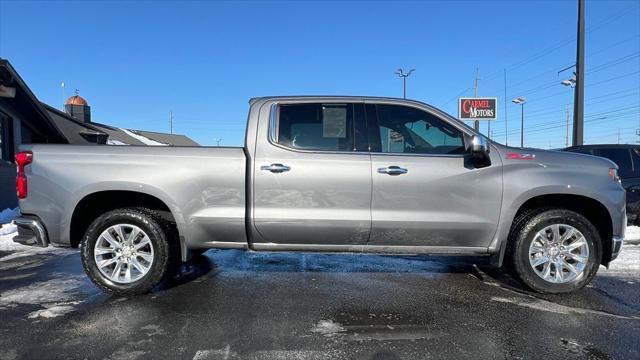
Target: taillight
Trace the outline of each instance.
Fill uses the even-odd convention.
[[[16,186],[17,197],[20,199],[26,198],[28,194],[28,189],[27,178],[24,172],[26,166],[32,163],[33,159],[33,153],[30,151],[23,151],[16,154],[15,159],[17,167]]]

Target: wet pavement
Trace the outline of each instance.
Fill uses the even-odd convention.
[[[151,294],[133,297],[120,297],[103,294],[84,276],[77,251],[58,250],[41,253],[0,253],[0,359],[82,358],[141,359],[505,359],[640,359],[640,275],[635,270],[617,273],[603,268],[590,286],[575,293],[559,296],[533,294],[527,291],[502,271],[489,266],[484,259],[445,257],[405,257],[292,253],[257,253],[232,250],[212,250],[197,259],[182,276],[162,285]]]

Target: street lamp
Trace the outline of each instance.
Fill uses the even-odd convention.
[[[560,83],[565,86],[570,86],[568,87],[574,88],[576,85],[576,78],[574,75],[572,78],[563,80]]]
[[[527,101],[526,98],[522,97],[516,97],[518,98],[512,100],[513,103],[518,104],[521,106],[521,148],[523,147],[524,127],[524,105]]]
[[[410,70],[406,73],[403,72],[403,69],[398,69],[396,72],[397,75],[403,79],[403,98],[406,99],[406,80],[415,70],[416,69],[412,69]]]
[[[568,79],[563,80],[559,83],[567,87],[574,88],[576,87],[576,76],[574,72],[574,76]],[[569,110],[569,106],[567,103],[566,122],[566,129],[565,146],[568,147],[569,139],[569,125],[570,119]]]

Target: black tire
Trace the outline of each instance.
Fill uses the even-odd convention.
[[[556,209],[543,208],[527,211],[520,215],[514,222],[509,236],[507,252],[507,263],[518,279],[528,287],[536,292],[556,294],[570,292],[582,288],[591,281],[598,271],[602,256],[602,243],[598,232],[591,222],[582,215],[576,212],[564,209]],[[589,252],[588,260],[583,272],[580,276],[573,280],[565,283],[555,283],[545,280],[536,273],[530,264],[529,255],[529,249],[537,232],[552,224],[565,224],[573,227],[582,233],[586,240]]]
[[[177,255],[175,234],[170,223],[165,220],[157,213],[151,210],[143,208],[123,208],[110,211],[95,219],[88,228],[80,245],[82,262],[85,271],[91,280],[99,287],[104,290],[115,294],[126,295],[140,294],[148,292],[154,287],[171,274]],[[147,273],[139,279],[130,283],[120,283],[112,281],[100,272],[94,258],[94,248],[100,234],[109,227],[117,224],[132,224],[143,230],[147,235],[153,248],[153,261]]]

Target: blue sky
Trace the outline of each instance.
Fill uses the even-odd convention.
[[[63,100],[60,84],[64,80],[68,97],[76,87],[90,103],[94,121],[130,128],[169,132],[169,111],[175,115],[174,130],[207,145],[215,144],[214,138],[223,138],[223,145],[242,145],[249,98],[263,95],[320,94],[402,96],[402,81],[393,74],[398,67],[417,69],[408,81],[408,97],[424,101],[455,115],[458,95],[470,95],[476,68],[480,70],[479,95],[499,97],[499,119],[492,123],[494,137],[504,144],[505,138],[503,69],[507,68],[507,99],[522,95],[530,101],[525,106],[525,145],[547,148],[565,146],[566,105],[572,103],[572,91],[558,83],[572,74],[568,71],[558,76],[557,71],[574,63],[577,1],[540,1],[304,2],[106,1],[51,1],[37,2],[0,0],[0,57],[9,59],[40,100],[60,108]],[[640,126],[640,1],[587,1],[585,143],[618,142],[618,130],[621,142],[638,142],[636,131]],[[520,108],[508,101],[508,143],[519,144]],[[487,133],[487,123],[480,128]]]

